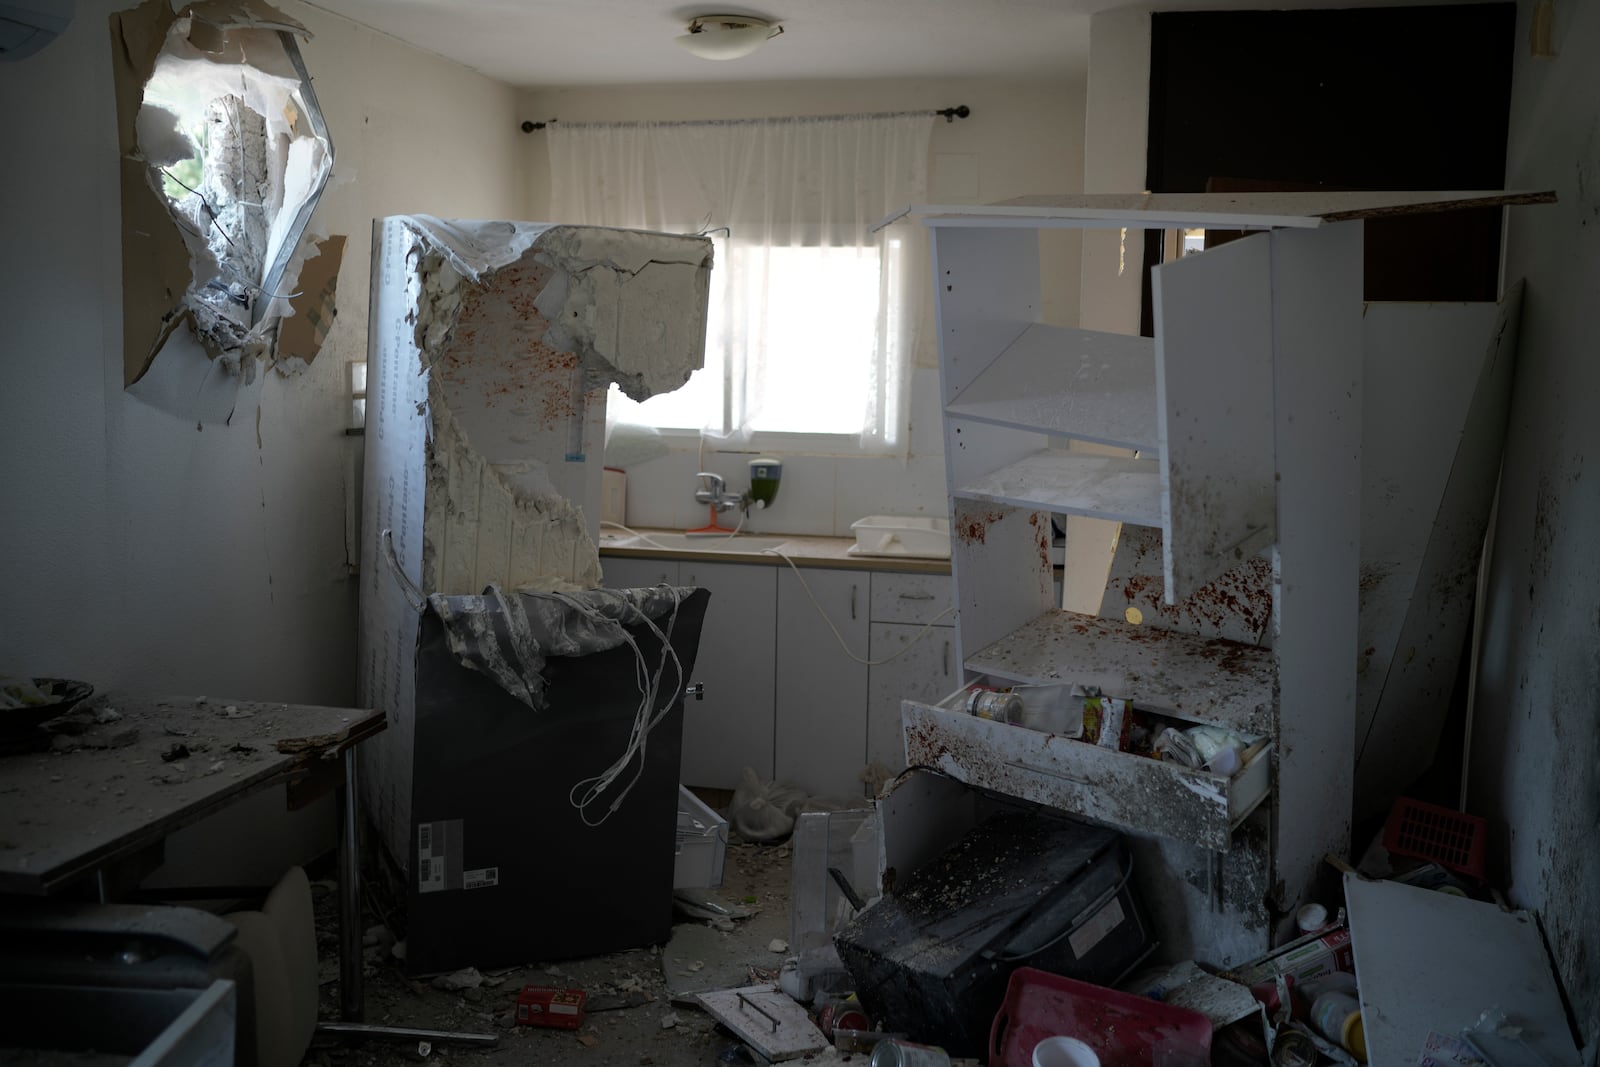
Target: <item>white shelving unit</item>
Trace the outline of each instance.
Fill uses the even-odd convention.
[[[1362,216],[1532,200],[1505,193],[1293,194],[1021,198],[1003,205],[914,208],[932,232],[957,618],[954,638],[964,681],[1079,682],[1191,722],[1229,726],[1269,742],[1233,779],[964,715],[947,700],[902,704],[908,764],[932,767],[971,785],[1083,815],[1130,831],[1170,873],[1157,910],[1182,927],[1199,957],[1219,964],[1254,954],[1270,943],[1271,903],[1280,915],[1304,897],[1327,853],[1347,852],[1354,757],[1362,489]],[[1049,550],[1052,514],[1093,516],[1160,530],[1163,600],[1181,620],[1208,595],[1221,604],[1265,552],[1273,623],[1259,645],[1060,610],[1053,598]],[[1154,340],[1041,325],[1037,231],[1062,226],[1231,228],[1261,232],[1154,269]],[[1127,448],[1127,457],[1073,452],[1071,440]]]

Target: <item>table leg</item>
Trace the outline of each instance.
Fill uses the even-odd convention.
[[[339,906],[341,1019],[346,1022],[361,1022],[364,1014],[362,922],[359,839],[359,805],[356,746],[351,745],[343,753],[345,780],[338,792],[338,807],[340,823],[338,860],[340,901]]]
[[[359,856],[359,802],[356,751],[353,745],[343,753],[345,782],[337,792],[339,827],[339,888],[341,1021],[319,1023],[317,1033],[347,1037],[373,1037],[404,1040],[425,1039],[468,1045],[495,1045],[498,1041],[498,1034],[461,1032],[383,1026],[364,1023],[362,920]]]

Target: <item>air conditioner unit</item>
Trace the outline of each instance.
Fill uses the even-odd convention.
[[[47,45],[66,29],[73,15],[73,0],[32,0],[28,4],[0,3],[0,60],[18,60],[33,54]]]

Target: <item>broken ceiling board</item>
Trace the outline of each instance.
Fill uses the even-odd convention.
[[[771,985],[757,985],[699,994],[699,999],[709,1014],[725,1025],[770,1062],[780,1062],[822,1050],[828,1046],[827,1040],[811,1021],[803,1007]]]
[[[878,225],[883,225],[906,214],[921,216],[932,227],[1058,227],[1197,228],[1230,229],[1315,228],[1327,222],[1482,207],[1551,203],[1556,199],[1554,191],[1499,191],[1488,191],[1204,193],[1150,193],[1030,195],[986,205],[914,205]]]
[[[1252,737],[1273,733],[1278,666],[1272,650],[1236,642],[1125,623],[1073,612],[1051,610],[992,644],[965,656],[966,669],[1020,682],[1097,684],[1109,694],[1126,697],[1153,710],[1169,712],[1189,720],[1232,728]]]
[[[1258,234],[1154,268],[1151,279],[1156,338],[1156,403],[1160,412],[1161,526],[1164,533],[1164,598],[1173,605],[1274,542],[1276,531],[1274,388],[1274,287],[1272,283],[1272,234]]]
[[[1375,1064],[1414,1064],[1430,1032],[1456,1037],[1488,1011],[1504,1012],[1508,1025],[1522,1027],[1521,1040],[1549,1067],[1577,1067],[1580,1059],[1563,1006],[1560,991],[1534,915],[1526,911],[1503,912],[1493,904],[1391,882],[1365,880],[1356,875],[1345,875],[1345,891],[1369,1062]]]
[[[121,718],[91,727],[75,738],[81,746],[72,751],[0,757],[0,794],[6,794],[6,825],[0,845],[0,891],[41,895],[95,868],[101,862],[153,841],[214,811],[231,798],[286,779],[311,763],[384,730],[383,711],[206,698],[152,698],[112,692],[99,695],[83,707],[114,709]],[[167,760],[178,744],[189,754]],[[97,747],[102,736],[111,747]]]
[[[947,414],[1024,429],[1046,431],[1096,443],[1155,452],[1158,443],[1156,410],[1151,401],[1156,385],[1155,344],[1148,338],[1074,329],[1034,323],[946,407]]]

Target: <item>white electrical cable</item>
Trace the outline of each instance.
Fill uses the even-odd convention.
[[[841,648],[850,659],[863,665],[874,666],[885,664],[907,653],[916,643],[924,638],[938,621],[954,611],[953,606],[944,610],[923,625],[915,636],[910,639],[902,649],[879,660],[864,659],[855,655],[848,646],[843,637],[804,579],[798,567],[790,557],[777,549],[768,549],[762,553],[779,556],[790,566],[814,607],[829,627]]]
[[[649,534],[635,530],[622,524],[603,519],[599,525],[621,530],[630,535],[637,538],[658,549],[670,552],[683,552],[684,548],[664,545],[652,539]],[[713,535],[696,535],[696,541],[703,540],[710,545],[731,539],[740,533],[749,515],[745,513],[741,515],[740,521],[733,530],[723,537],[717,537]]]
[[[634,650],[636,679],[642,698],[636,710],[628,742],[621,756],[600,774],[576,782],[569,792],[569,800],[587,826],[594,828],[604,823],[622,804],[642,775],[645,764],[648,734],[672,709],[684,684],[682,665],[670,641],[682,599],[676,592],[665,633],[641,611],[636,611],[639,619],[662,644],[661,660],[652,676],[643,652],[632,636],[624,631],[624,641]],[[619,779],[637,755],[639,764],[633,776],[599,818],[592,820],[588,812]],[[593,620],[603,622],[613,621],[594,608],[559,593],[547,594]],[[654,711],[669,660],[677,680],[671,698]],[[615,591],[596,589],[596,593],[609,593],[631,607],[631,602]]]

